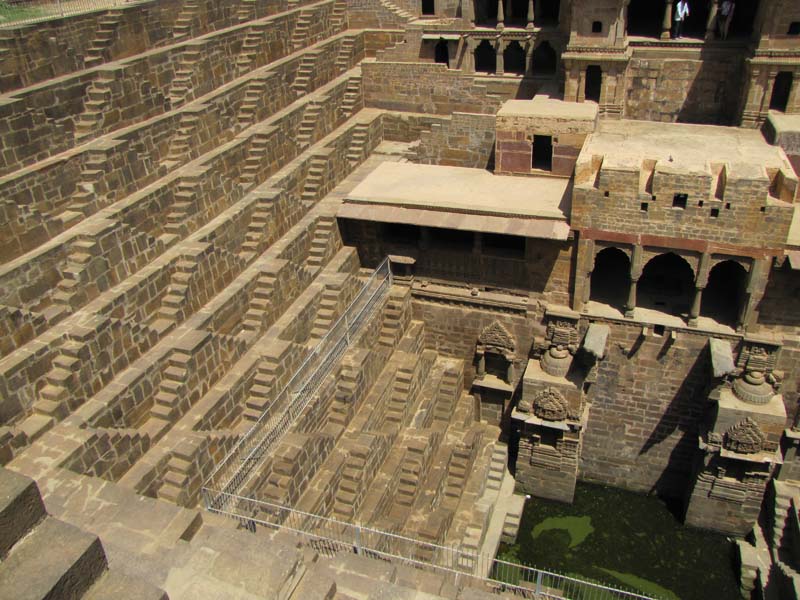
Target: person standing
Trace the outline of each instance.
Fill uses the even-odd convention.
[[[731,0],[724,0],[720,6],[719,19],[719,31],[721,39],[725,40],[727,37],[728,31],[735,7],[735,2]]]
[[[689,5],[687,0],[679,0],[676,6],[674,21],[675,21],[675,30],[674,37],[679,40],[682,36],[682,28],[685,18],[689,16]]]

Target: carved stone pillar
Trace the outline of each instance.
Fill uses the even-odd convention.
[[[466,20],[473,26],[475,25],[476,15],[475,0],[464,0],[463,9],[463,13],[462,18]]]
[[[711,258],[710,254],[706,252],[701,255],[698,265],[695,283],[695,293],[689,315],[688,325],[693,327],[697,326],[697,322],[701,308],[702,298],[702,292],[707,285],[711,262]]]
[[[529,76],[533,75],[532,69],[533,47],[533,38],[528,39],[525,49],[525,75]],[[529,23],[529,27],[533,25]]]
[[[498,0],[497,21],[496,28],[500,30],[504,29],[504,13],[503,0]]]
[[[496,52],[496,75],[504,75],[504,52],[506,44],[499,39],[495,46]]]
[[[638,277],[634,278],[632,276],[630,283],[628,297],[625,307],[625,311],[624,316],[627,318],[633,318],[636,305],[637,291]]]
[[[671,36],[672,20],[673,4],[673,0],[667,0],[662,25],[661,40],[669,40]]]
[[[692,304],[690,309],[689,316],[688,325],[691,327],[696,327],[697,325],[702,299],[702,294],[705,287],[696,287],[694,296]]]
[[[534,29],[534,21],[535,17],[534,8],[534,0],[528,0],[527,19],[527,29]]]
[[[713,0],[710,2],[709,13],[708,18],[706,26],[705,39],[710,40],[714,38],[714,31],[717,19],[718,10],[719,6],[718,4],[719,0]]]
[[[475,73],[475,68],[474,53],[478,43],[471,37],[465,37],[465,48],[462,63],[462,70],[466,73],[471,74]]]

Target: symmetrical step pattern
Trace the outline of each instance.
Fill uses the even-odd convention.
[[[336,59],[335,64],[338,73],[342,73],[349,70],[353,55],[355,43],[355,38],[351,37],[345,37],[342,43]]]
[[[193,178],[181,178],[177,186],[177,190],[174,194],[174,200],[170,208],[170,212],[166,216],[166,221],[164,225],[164,231],[167,236],[178,238],[185,236],[189,230],[187,221],[195,211],[197,191],[199,184],[198,180]]]
[[[170,141],[170,143],[166,157],[162,163],[170,167],[176,166],[186,161],[190,155],[192,146],[191,141],[201,121],[200,117],[194,112],[187,110],[181,114],[181,118],[178,126]]]
[[[271,197],[265,197],[259,199],[249,222],[247,231],[239,253],[240,257],[247,262],[255,256],[261,253],[265,248],[268,241],[268,236],[270,229],[270,225],[274,215],[275,206],[274,201]]]
[[[331,15],[331,23],[335,31],[337,31],[345,28],[347,15],[347,0],[336,0]]]
[[[199,11],[200,5],[200,0],[184,0],[180,11],[173,27],[173,37],[177,39],[183,38],[189,36],[191,32],[194,20]]]
[[[331,287],[324,289],[310,335],[310,341],[319,340],[327,334],[332,324],[338,317],[339,297],[341,293],[341,289]]]
[[[305,178],[303,190],[301,194],[301,199],[304,204],[308,206],[315,203],[319,199],[321,190],[324,184],[326,172],[326,160],[316,157],[311,160],[306,178]]]
[[[305,95],[310,91],[310,87],[314,72],[314,68],[317,60],[317,54],[313,53],[306,53],[302,58],[296,75],[290,87],[296,92],[297,97],[301,97]]]
[[[263,161],[269,147],[269,137],[262,134],[256,134],[251,138],[247,153],[241,173],[240,182],[242,186],[250,186],[257,182],[259,174],[263,165]]]
[[[272,301],[275,291],[275,277],[271,274],[263,273],[258,276],[249,306],[244,318],[242,326],[243,331],[258,332],[263,328],[266,321],[266,318],[271,309]],[[255,393],[251,387],[251,394]]]
[[[297,20],[291,39],[291,46],[293,51],[297,51],[302,49],[308,45],[308,34],[313,16],[313,11],[302,10]]]
[[[362,77],[359,75],[350,78],[346,87],[342,103],[340,109],[344,119],[348,119],[360,108],[362,96],[361,85],[362,87]]]
[[[244,23],[254,19],[256,16],[256,0],[241,0],[237,12],[237,19],[239,23]]]
[[[241,76],[248,72],[256,59],[259,49],[265,38],[266,29],[263,27],[250,27],[247,32],[240,52],[236,60],[237,75]]]
[[[72,242],[65,266],[61,271],[62,278],[58,283],[52,298],[54,304],[73,310],[80,306],[88,299],[85,287],[90,275],[91,263],[96,260],[101,260],[102,253],[99,244],[94,240],[90,238],[83,239],[79,238]]]
[[[168,96],[172,108],[180,107],[189,97],[193,87],[192,78],[196,65],[202,56],[202,48],[188,47],[184,52],[181,58],[170,87]]]
[[[111,10],[105,15],[100,17],[98,29],[84,59],[84,67],[89,68],[94,67],[105,62],[108,60],[107,51],[114,39],[116,30],[121,20],[124,13],[120,10]]]
[[[150,412],[150,416],[170,422],[174,422],[181,416],[180,407],[184,399],[188,374],[187,364],[191,359],[191,355],[176,350],[169,356],[167,366],[162,373],[162,378],[157,392],[154,397],[154,402]]]
[[[87,90],[87,99],[84,104],[84,111],[78,117],[75,128],[75,138],[76,142],[81,143],[94,136],[102,124],[104,113],[111,99],[111,85],[114,80],[102,75],[90,84]]]
[[[175,322],[181,322],[185,316],[184,309],[188,299],[189,287],[192,279],[198,269],[198,262],[195,260],[190,260],[186,258],[181,258],[177,262],[168,287],[157,314],[157,318]]]
[[[312,101],[307,104],[304,111],[302,119],[298,128],[296,139],[298,145],[301,149],[309,146],[313,140],[314,135],[319,117],[320,112],[322,107],[318,104]]]
[[[245,128],[254,124],[259,106],[263,103],[263,99],[266,91],[267,85],[263,78],[256,77],[248,82],[243,101],[242,100],[237,116],[237,122],[241,128]]]
[[[105,174],[108,163],[107,157],[104,152],[90,150],[86,162],[82,165],[80,180],[76,187],[76,191],[71,197],[60,218],[69,226],[84,217],[92,214],[104,204],[97,194],[101,192],[100,183]]]
[[[350,164],[354,166],[361,162],[365,158],[369,127],[366,124],[360,123],[356,125],[349,147],[347,151],[346,157]]]

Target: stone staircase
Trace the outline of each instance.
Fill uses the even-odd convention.
[[[247,32],[243,42],[241,50],[236,59],[236,68],[238,76],[242,76],[250,70],[261,46],[264,41],[266,29],[263,27],[250,27]]]
[[[242,169],[239,181],[241,186],[245,187],[249,187],[258,182],[259,173],[262,168],[264,159],[269,148],[270,137],[263,134],[254,134],[251,139],[247,149],[247,154]]]
[[[335,217],[330,217],[326,216],[318,218],[314,231],[314,235],[312,239],[306,264],[310,269],[319,269],[326,263],[330,253],[330,239],[337,227]]]
[[[75,125],[75,143],[83,143],[95,135],[102,125],[103,115],[111,100],[111,85],[114,80],[102,72],[89,86],[86,95],[87,99],[84,103],[84,110],[79,116]]]
[[[260,361],[250,389],[243,413],[243,418],[249,421],[257,421],[267,409],[273,401],[274,395],[278,390],[273,390],[276,382],[278,372],[281,368],[277,362],[267,358]]]
[[[45,384],[39,392],[39,399],[33,404],[34,413],[59,421],[66,417],[74,406],[69,406],[72,399],[72,389],[80,383],[81,354],[86,355],[86,350],[83,344],[75,340],[66,340],[59,349],[58,353],[51,363],[51,367],[45,376]]]
[[[339,109],[344,119],[348,119],[360,109],[362,94],[361,88],[362,80],[361,74],[350,78],[345,89],[342,103]]]
[[[174,199],[165,218],[164,231],[168,238],[165,242],[180,238],[188,234],[189,230],[187,219],[195,212],[197,191],[199,184],[198,179],[185,177],[180,179],[177,185],[177,189],[173,196]]]
[[[0,469],[0,522],[4,524],[0,541],[0,597],[17,600],[36,599],[75,599],[98,600],[112,598],[119,600],[166,600],[166,593],[141,580],[109,570],[104,549],[97,536],[47,514],[37,485],[33,480],[6,469]]]
[[[174,351],[169,356],[166,367],[162,372],[162,377],[150,411],[150,416],[162,420],[173,423],[181,416],[181,405],[185,403],[186,384],[189,376],[187,365],[191,359],[191,355],[178,351]]]
[[[108,59],[107,51],[111,45],[114,39],[116,30],[124,14],[122,10],[112,10],[100,18],[98,28],[88,50],[84,60],[84,68],[91,68],[103,63]]]
[[[308,34],[314,13],[308,10],[301,10],[297,20],[295,26],[291,39],[291,47],[293,52],[300,50],[306,47],[309,43]]]
[[[185,162],[191,156],[192,144],[192,140],[201,121],[200,116],[195,112],[190,110],[186,110],[181,113],[181,117],[177,128],[170,141],[167,153],[165,158],[162,162],[169,170]]]
[[[360,122],[355,127],[351,141],[346,154],[346,157],[352,167],[354,167],[365,159],[366,149],[368,140],[369,130],[369,126]]]
[[[170,86],[168,94],[171,109],[179,107],[184,104],[190,95],[193,88],[193,84],[192,79],[195,67],[203,55],[203,46],[197,47],[194,46],[186,48],[181,57],[173,79]]]
[[[346,29],[347,17],[347,0],[336,0],[334,4],[330,19],[334,31]]]
[[[311,341],[316,341],[321,339],[326,335],[334,321],[339,317],[339,300],[342,291],[341,288],[330,287],[326,287],[323,293],[309,337]]]
[[[100,190],[102,178],[105,174],[108,163],[106,152],[90,150],[87,158],[81,169],[80,179],[73,194],[59,217],[66,226],[71,226],[83,218],[96,212],[104,203],[99,201],[98,194],[104,190]]]
[[[380,5],[397,17],[401,24],[405,24],[416,19],[416,16],[400,8],[389,0],[379,0]]]
[[[297,97],[301,97],[307,94],[310,90],[310,86],[312,79],[317,58],[317,54],[309,52],[303,55],[296,75],[290,86],[295,93]]]
[[[239,127],[243,129],[254,124],[256,116],[259,106],[263,103],[263,99],[266,91],[267,85],[263,77],[255,77],[248,82],[244,97],[239,109],[237,116],[237,120]]]
[[[307,147],[312,143],[320,112],[322,107],[313,101],[306,104],[302,119],[297,130],[296,140],[298,147],[302,149]]]
[[[323,186],[326,174],[327,164],[324,158],[313,157],[304,182],[303,190],[301,194],[301,199],[304,205],[309,206],[316,203],[319,198],[321,190]]]
[[[434,419],[438,421],[449,422],[451,421],[463,387],[463,365],[460,364],[456,367],[451,366],[445,369],[440,386],[438,391],[434,408]]]
[[[199,11],[200,5],[200,0],[184,0],[180,11],[173,27],[173,38],[178,39],[190,36],[193,22]]]
[[[497,443],[494,447],[490,460],[489,471],[487,477],[486,487],[491,490],[499,490],[501,486],[506,471],[508,460],[508,449],[506,445]]]
[[[198,263],[195,257],[181,257],[177,262],[166,293],[162,299],[156,318],[177,323],[185,318],[185,306],[188,300],[189,288],[192,279],[198,271]]]
[[[276,278],[273,274],[265,273],[261,273],[257,278],[250,302],[242,324],[242,330],[246,332],[259,332],[264,327],[267,315],[272,309],[272,299],[274,295]]]
[[[355,42],[354,37],[345,37],[342,42],[335,61],[335,66],[338,73],[342,73],[350,69],[351,61],[352,61]]]
[[[90,267],[93,262],[102,260],[100,247],[96,240],[89,237],[77,239],[71,243],[65,266],[61,271],[62,278],[58,283],[52,298],[53,303],[69,310],[73,310],[89,300],[85,286],[88,280]]]
[[[244,23],[254,19],[256,15],[256,0],[241,0],[240,4],[237,10],[237,21],[240,23]]]
[[[266,246],[275,210],[274,200],[271,198],[260,198],[257,203],[250,219],[244,241],[240,249],[239,255],[245,262],[249,262],[253,258],[262,252]]]

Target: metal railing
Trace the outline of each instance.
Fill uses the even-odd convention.
[[[98,10],[109,9],[130,3],[129,0],[0,0],[0,28],[8,26],[14,26]]]
[[[254,531],[260,526],[272,529],[282,529],[302,536],[317,553],[330,557],[340,553],[353,553],[377,559],[407,564],[423,570],[438,572],[452,577],[456,585],[467,580],[491,592],[509,594],[526,598],[586,600],[653,600],[649,596],[532,567],[503,561],[487,555],[432,543],[300,511],[264,501],[204,489],[204,499],[211,511],[237,519],[247,530]],[[225,496],[225,501],[219,502],[219,496]],[[219,508],[214,509],[214,497]]]
[[[232,496],[240,492],[257,472],[267,453],[284,435],[312,400],[321,383],[332,370],[346,350],[355,342],[362,329],[386,295],[392,283],[392,275],[387,257],[373,273],[342,315],[309,354],[288,382],[251,428],[217,466],[202,488],[206,508],[213,510],[224,508]]]

